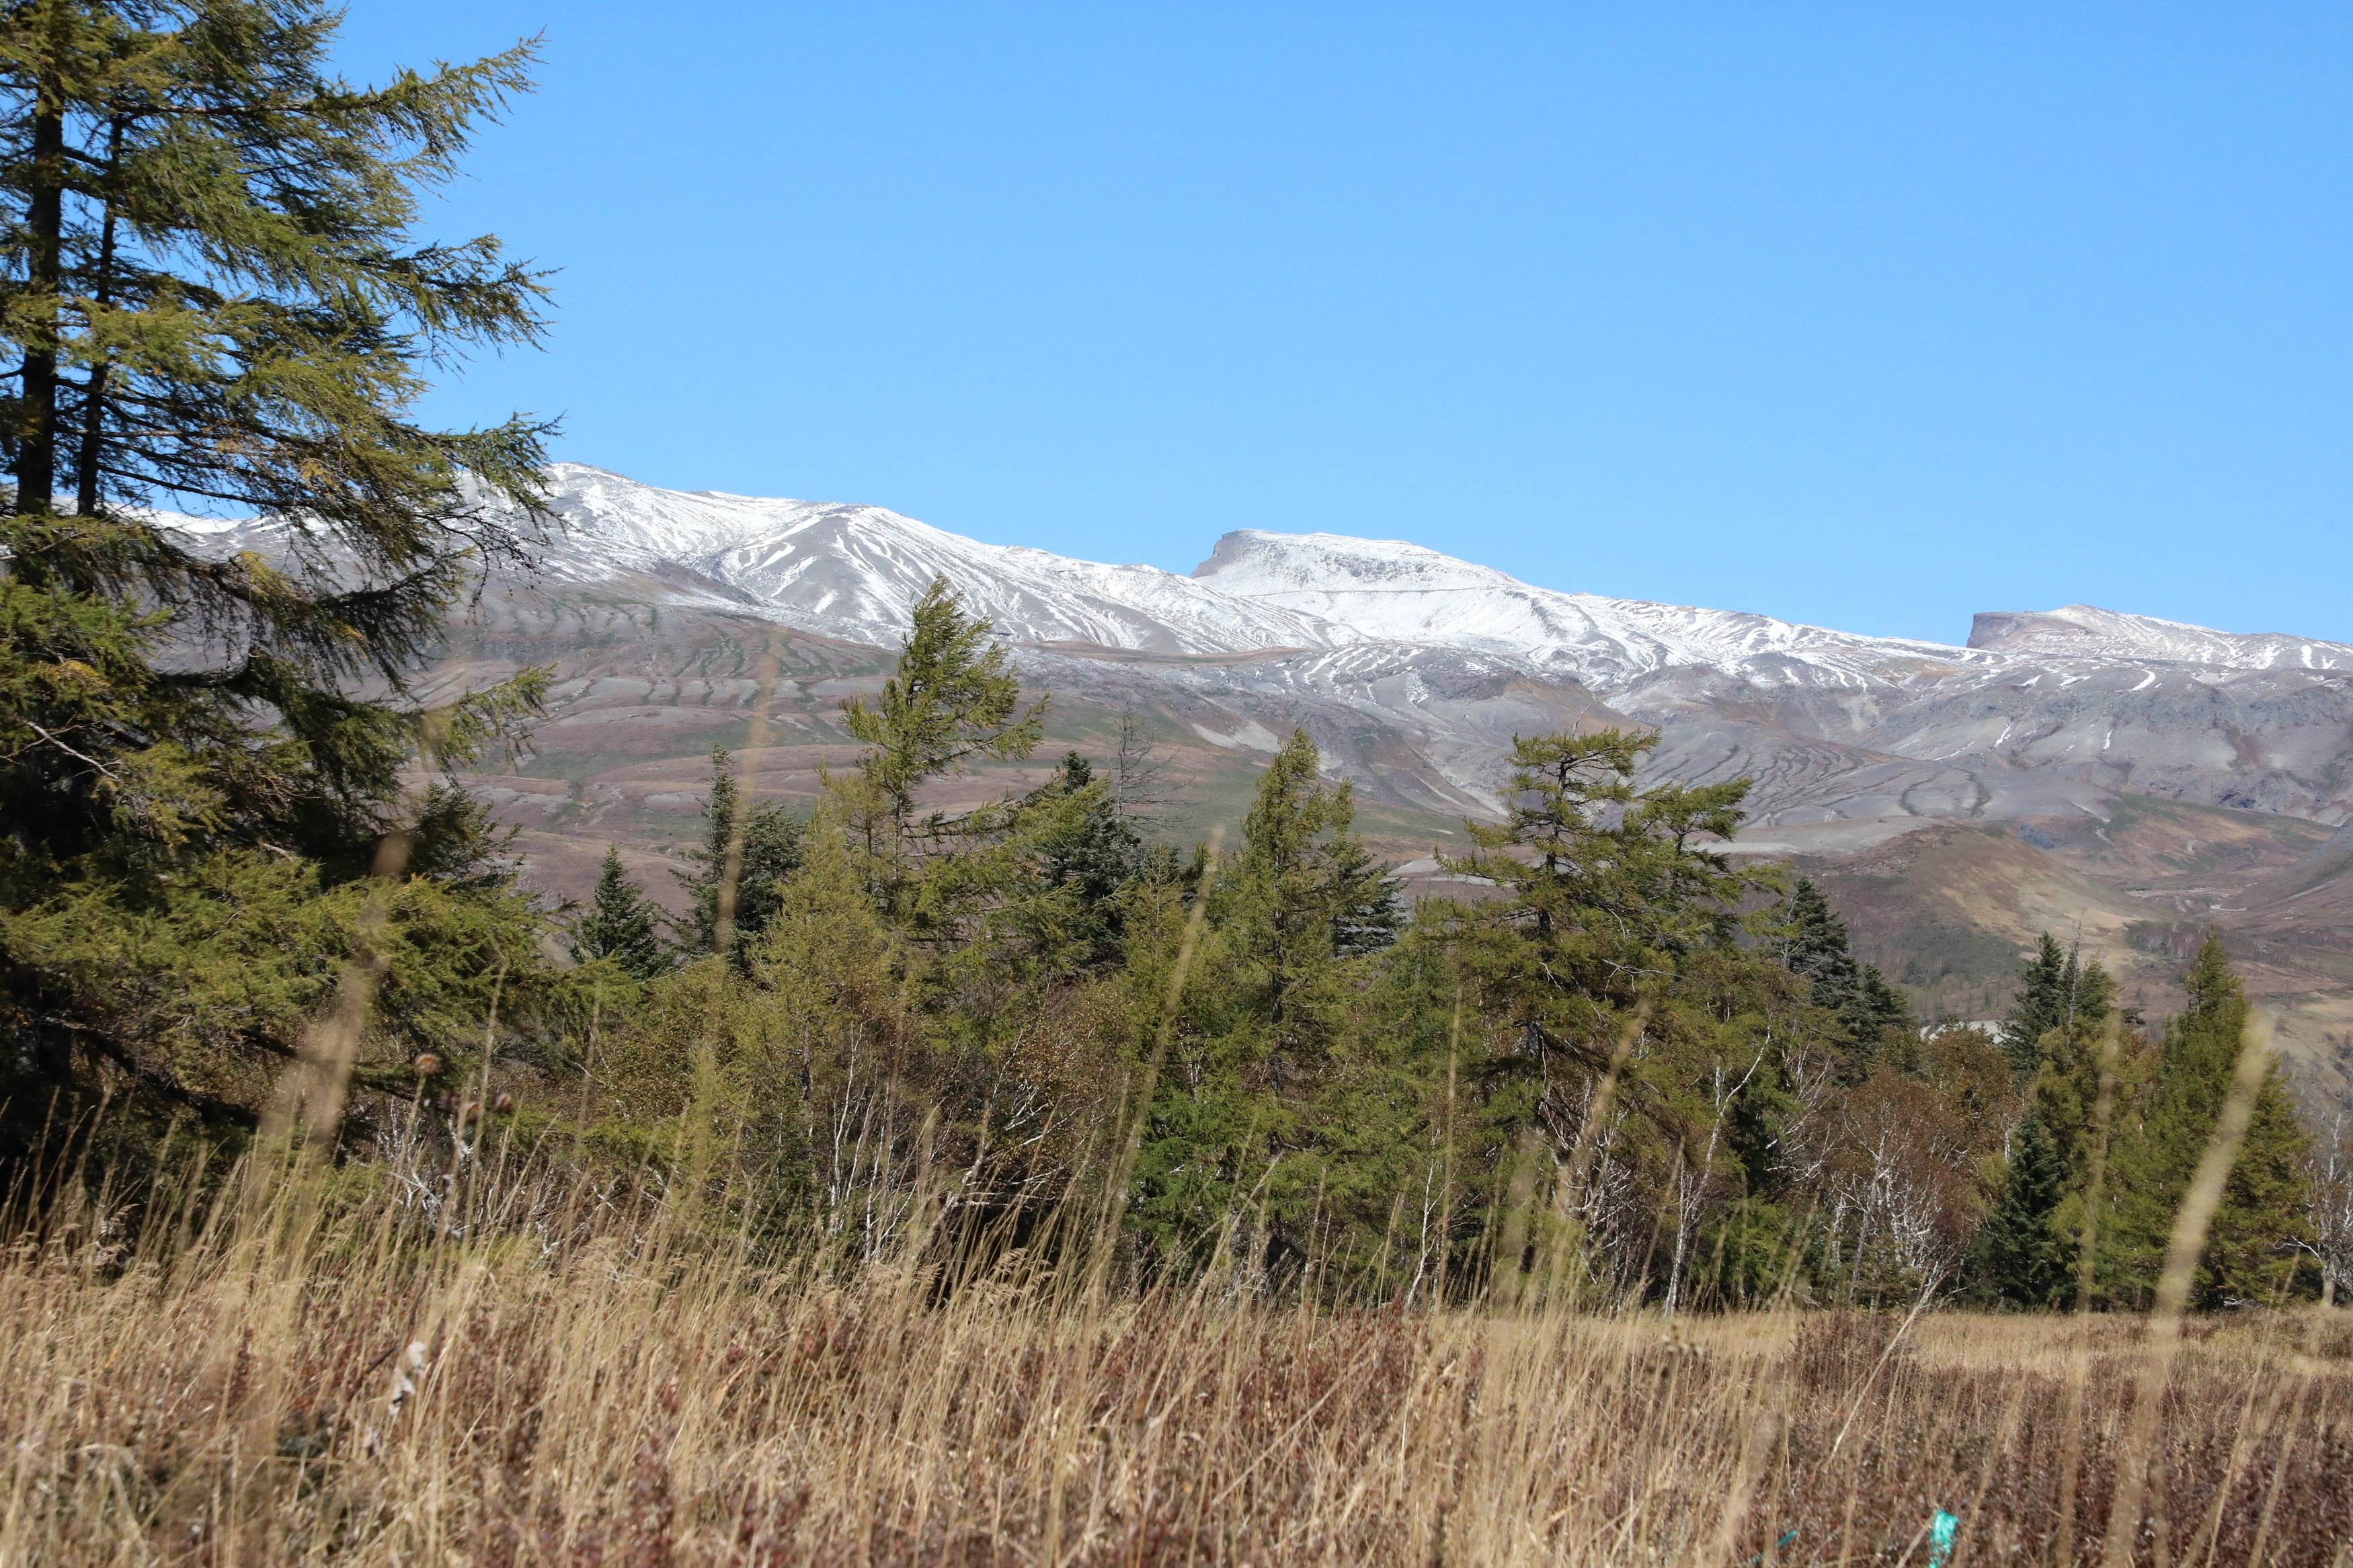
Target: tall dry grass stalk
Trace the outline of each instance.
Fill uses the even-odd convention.
[[[1707,1568],[1914,1563],[1936,1509],[1965,1510],[1954,1561],[2182,1568],[2337,1564],[2353,1535],[2353,1332],[2317,1314],[2187,1322],[2182,1283],[2154,1323],[1913,1313],[1905,1319],[1793,1310],[1669,1321],[1510,1282],[1508,1305],[1351,1310],[1253,1300],[1216,1270],[1199,1286],[1113,1293],[1106,1265],[1138,1131],[1123,1121],[1103,1205],[1040,1226],[1029,1247],[944,1231],[923,1200],[895,1251],[859,1259],[820,1248],[776,1268],[700,1180],[612,1184],[476,1139],[438,1169],[420,1139],[385,1164],[337,1168],[292,1138],[293,1107],[224,1182],[206,1182],[201,1161],[130,1202],[71,1173],[17,1191],[0,1225],[0,1563],[622,1564],[835,1563],[989,1564],[1690,1563]],[[340,1009],[326,1023],[301,1107],[340,1101]],[[2225,1173],[2244,1109],[2225,1112],[2215,1159]],[[1198,910],[1170,983],[1172,1013],[1198,936]],[[2200,1521],[2185,1556],[2172,1552],[2164,1520]]]
[[[924,1256],[848,1268],[753,1269],[736,1240],[629,1188],[583,1189],[492,1149],[448,1206],[430,1215],[364,1171],[216,1196],[200,1211],[155,1193],[124,1263],[104,1261],[89,1211],[16,1214],[23,1239],[0,1260],[0,1421],[15,1438],[0,1462],[0,1562],[674,1563],[1897,1563],[1937,1506],[1966,1511],[1959,1553],[1973,1562],[2093,1563],[2124,1476],[2162,1491],[2163,1517],[2195,1521],[2199,1564],[2331,1563],[2353,1526],[2353,1331],[2287,1314],[2179,1324],[2151,1463],[2137,1462],[2147,1342],[2139,1323],[1925,1314],[1898,1342],[1894,1318],[1783,1311],[1709,1320],[1546,1310],[1324,1311],[1172,1288],[1123,1300],[1023,1254],[959,1255],[936,1235]],[[2072,1455],[2086,1530],[2058,1538],[2062,1464]],[[2082,1425],[2068,1421],[2080,1354]]]

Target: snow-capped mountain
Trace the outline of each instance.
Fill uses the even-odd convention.
[[[1786,823],[1860,817],[2015,817],[2091,810],[2121,790],[2340,821],[2353,805],[2353,647],[2274,636],[2245,637],[2081,606],[1978,616],[1968,646],[1861,636],[1753,615],[1556,591],[1411,543],[1248,530],[1227,533],[1189,578],[1148,566],[1102,564],[968,540],[876,507],[665,490],[582,465],[561,465],[550,476],[563,532],[545,541],[540,579],[657,605],[765,619],[858,644],[894,646],[927,584],[942,575],[1016,647],[1031,679],[1076,696],[1156,705],[1208,743],[1251,752],[1298,721],[1324,735],[1335,763],[1402,803],[1474,809],[1492,802],[1511,734],[1573,711],[1662,729],[1661,769],[1685,778],[1752,776],[1759,819]]]
[[[1974,649],[2108,661],[2145,660],[2250,669],[2295,668],[2334,670],[2353,668],[2353,646],[2277,634],[2235,635],[2186,624],[2076,605],[2048,612],[1993,612],[1976,615],[1968,645]]]
[[[1857,636],[1746,613],[1683,606],[1532,587],[1503,573],[1409,543],[1323,534],[1290,535],[1240,530],[1224,536],[1193,576],[1233,595],[1307,614],[1343,627],[1362,640],[1430,644],[1503,654],[1549,668],[1605,693],[1621,690],[1641,677],[1673,668],[1704,668],[1770,687],[1789,683],[1848,685],[2004,664],[2000,656],[1947,645]]]
[[[1124,650],[1168,654],[1224,653],[1261,647],[1327,646],[1342,636],[1310,616],[1226,594],[1156,567],[1086,563],[1025,547],[987,545],[875,507],[659,489],[585,465],[563,464],[552,470],[551,500],[566,525],[563,537],[550,540],[544,567],[551,574],[583,582],[621,570],[702,578],[724,600],[747,605],[803,629],[864,641],[894,642],[908,626],[913,607],[934,577],[944,576],[1001,634],[1025,643],[1075,642]]]
[[[1763,823],[2100,816],[2120,792],[2339,822],[2353,814],[2353,647],[2274,635],[2242,636],[2087,607],[1979,615],[1968,646],[1860,636],[1756,615],[1552,590],[1411,543],[1247,530],[1226,534],[1189,578],[1148,566],[1102,564],[966,539],[877,507],[666,490],[581,465],[559,465],[549,477],[559,528],[540,542],[532,575],[508,578],[483,600],[530,628],[534,660],[636,637],[647,670],[737,659],[749,639],[726,627],[752,618],[880,650],[896,647],[920,595],[944,576],[1013,648],[1029,679],[1077,700],[1150,708],[1208,744],[1249,754],[1302,722],[1373,796],[1450,814],[1492,808],[1513,734],[1576,722],[1637,724],[1662,731],[1656,769],[1682,779],[1753,778],[1752,808]],[[611,673],[559,689],[567,702],[741,703],[757,689],[746,669],[727,685],[634,676]],[[269,524],[191,524],[211,548],[271,548]]]
[[[1999,653],[1931,643],[1858,636],[1746,614],[1537,589],[1498,571],[1408,543],[1240,530],[1225,535],[1189,579],[1151,566],[1103,564],[968,540],[877,507],[662,490],[580,464],[555,468],[550,496],[566,528],[543,562],[551,575],[586,581],[620,570],[669,575],[689,595],[699,577],[714,596],[826,635],[887,642],[903,631],[913,605],[935,575],[944,575],[998,631],[1024,644],[1078,643],[1129,651],[1198,655],[1377,643],[1450,647],[1505,657],[1605,692],[1666,668],[1707,668],[1766,683],[1850,683],[2006,663]]]

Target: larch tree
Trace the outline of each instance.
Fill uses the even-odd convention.
[[[1009,799],[993,800],[970,812],[924,809],[918,795],[928,782],[962,773],[976,762],[1021,760],[1031,754],[1043,732],[1048,699],[1025,706],[1006,648],[989,637],[987,620],[969,615],[944,578],[936,578],[913,608],[911,628],[893,672],[872,699],[852,698],[841,708],[845,728],[868,747],[854,779],[839,782],[848,825],[864,847],[877,899],[890,920],[920,941],[946,945],[969,933],[968,917],[989,902],[993,874],[974,879],[960,876],[972,856],[1003,839],[1014,805]]]
[[[1232,1260],[1246,1280],[1304,1259],[1303,1229],[1314,1213],[1333,1135],[1331,1111],[1350,1091],[1339,1079],[1363,958],[1394,942],[1398,921],[1394,884],[1355,832],[1353,786],[1324,782],[1320,750],[1305,729],[1294,729],[1261,775],[1242,824],[1240,851],[1214,870],[1202,891],[1209,927],[1197,984],[1187,991],[1179,1053],[1155,1105],[1139,1169],[1138,1218],[1166,1257],[1197,1247],[1221,1220],[1234,1220]]]
[[[449,244],[419,234],[420,199],[456,175],[473,133],[527,86],[533,46],[364,88],[331,69],[339,12],[314,0],[32,0],[0,11],[0,447],[14,486],[0,549],[0,1014],[26,1067],[53,1078],[94,1055],[170,1093],[193,1081],[184,1065],[210,1052],[277,1054],[342,938],[298,950],[281,930],[252,949],[286,970],[271,1009],[223,1005],[221,1029],[167,1051],[122,1021],[141,1013],[87,937],[90,910],[180,952],[196,931],[269,918],[371,866],[378,840],[413,816],[398,785],[404,765],[475,757],[538,707],[542,673],[430,710],[409,686],[450,611],[488,562],[512,556],[545,516],[539,486],[547,422],[520,415],[486,429],[438,430],[415,416],[430,372],[479,349],[535,342],[543,328],[543,279],[487,236]],[[254,550],[224,550],[168,516],[173,510],[248,520]],[[227,994],[255,979],[224,972],[206,977]],[[80,900],[79,929],[58,912]]]

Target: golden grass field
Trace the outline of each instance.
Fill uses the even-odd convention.
[[[142,1205],[135,1236],[102,1205],[23,1195],[0,1273],[0,1426],[8,1436],[0,1563],[1236,1564],[1632,1563],[1926,1566],[1934,1510],[1962,1517],[1948,1563],[2139,1563],[2159,1568],[2341,1563],[2353,1533],[2353,1330],[2321,1310],[2191,1321],[2170,1370],[2140,1510],[2110,1506],[2150,1342],[2137,1320],[1779,1311],[1662,1321],[1654,1311],[1320,1310],[1225,1299],[1208,1287],[1126,1293],[1009,1255],[949,1290],[929,1267],[834,1260],[779,1273],[752,1269],[716,1216],[485,1172],[444,1215],[384,1173],[285,1170],[229,1182],[202,1223],[162,1196]]]

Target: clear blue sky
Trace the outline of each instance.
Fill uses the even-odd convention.
[[[543,88],[496,131],[435,221],[450,232],[491,228],[562,273],[551,348],[480,363],[435,403],[453,421],[530,408],[565,416],[561,455],[669,486],[874,502],[981,539],[1188,571],[1223,530],[1249,526],[1413,539],[1556,587],[1760,611],[1855,630],[1960,639],[1972,611],[2084,602],[2227,627],[2353,637],[2353,10],[2338,5],[1236,5],[587,4],[575,0],[353,0],[347,68],[483,52],[543,29]]]

